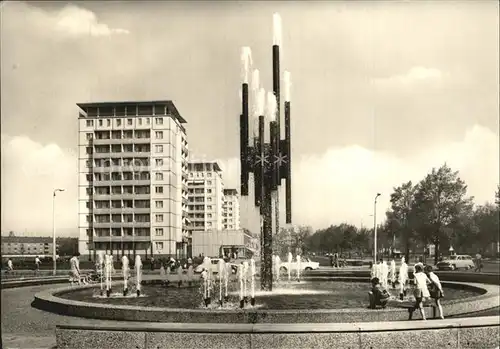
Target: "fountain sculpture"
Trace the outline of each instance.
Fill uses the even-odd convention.
[[[136,293],[138,297],[141,295],[141,291],[142,273],[142,266],[143,268],[142,261],[140,255],[137,255],[135,259],[136,282]]]
[[[105,257],[105,262],[104,269],[105,273],[106,293],[106,297],[110,297],[112,290],[112,282],[113,264],[113,256],[108,254]]]
[[[292,281],[291,280],[291,267],[293,259],[293,256],[291,252],[289,252],[288,255],[288,269],[287,267],[288,275],[288,282]]]
[[[275,265],[274,263],[275,271],[275,278],[276,282],[279,282],[280,276],[281,261],[279,255],[276,255],[275,258]]]
[[[182,285],[183,277],[183,268],[181,264],[179,263],[178,267],[177,268],[178,283],[178,287],[180,287]]]
[[[388,272],[389,274],[388,266],[385,260],[383,260],[380,267],[381,269],[381,279],[380,277],[381,286],[385,289],[389,288],[388,287]]]
[[[244,276],[245,278],[244,265],[242,261],[238,269],[238,274],[239,294],[240,308],[243,308],[244,306]]]
[[[223,305],[223,301],[225,298],[224,294],[227,294],[227,280],[226,282],[227,277],[226,272],[227,274],[226,264],[224,260],[220,259],[217,265],[218,272],[219,290],[219,303],[221,307]]]
[[[194,270],[191,258],[189,258],[188,261],[187,274],[188,286],[191,288],[194,277]]]
[[[211,302],[210,287],[211,289],[211,259],[207,257],[205,257],[202,264],[203,266],[203,270],[201,275],[202,281],[202,286],[203,298],[206,306],[208,307],[208,306]]]
[[[408,267],[405,261],[405,257],[403,256],[401,260],[401,265],[399,271],[399,276],[400,294],[400,298],[402,301],[405,294],[406,294],[405,287],[406,283],[408,279]]]
[[[123,289],[123,294],[125,297],[128,293],[128,287],[129,271],[130,269],[129,264],[129,260],[127,256],[125,254],[122,258],[122,273],[124,282]]]
[[[251,296],[251,305],[254,306],[255,304],[255,284],[256,268],[255,261],[252,256],[252,258],[250,260],[250,268],[249,270],[250,274],[250,278]]]
[[[99,252],[97,256],[96,269],[100,282],[100,295],[103,296],[104,294],[104,258],[104,254],[100,252]]]
[[[394,259],[394,257],[391,261],[389,271],[389,275],[391,283],[392,288],[395,288],[396,276],[396,263]]]
[[[296,257],[296,267],[297,281],[300,282],[301,263],[301,258],[300,254],[297,254]]]
[[[276,231],[279,232],[279,188],[281,187],[282,179],[286,179],[286,224],[292,223],[291,199],[291,162],[290,75],[287,71],[282,75],[285,83],[284,109],[285,139],[281,140],[281,107],[282,103],[280,89],[281,76],[280,71],[281,18],[278,14],[274,14],[273,20],[272,73],[273,89],[267,95],[267,110],[264,116],[264,106],[266,98],[265,88],[259,88],[258,82],[252,86],[253,98],[255,102],[254,113],[255,120],[258,125],[254,128],[252,144],[249,139],[249,125],[254,123],[249,123],[249,71],[252,60],[250,47],[242,47],[243,78],[241,92],[242,111],[240,115],[240,134],[241,196],[249,196],[249,183],[250,173],[254,173],[254,205],[260,209],[261,223],[261,270],[260,277],[262,290],[272,291],[273,277],[273,251],[272,247],[273,233],[273,219],[274,217]],[[266,120],[269,126],[269,131],[266,131]]]

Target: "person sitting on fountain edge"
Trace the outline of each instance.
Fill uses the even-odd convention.
[[[378,278],[374,277],[371,281],[372,285],[372,287],[369,293],[370,309],[375,309],[377,305],[379,305],[383,308],[385,308],[390,297],[390,294],[383,288],[382,287]]]

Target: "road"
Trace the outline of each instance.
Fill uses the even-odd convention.
[[[33,301],[35,293],[47,289],[59,287],[68,283],[38,286],[6,289],[1,291],[1,314],[2,346],[5,348],[53,348],[56,344],[54,331],[56,324],[65,322],[73,318],[46,312],[31,307],[31,302]]]

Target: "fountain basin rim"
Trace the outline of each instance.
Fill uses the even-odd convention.
[[[116,321],[105,323],[99,320],[90,322],[89,320],[75,320],[70,323],[56,325],[56,329],[73,330],[119,331],[136,332],[160,332],[193,333],[343,333],[362,332],[403,331],[414,329],[436,330],[440,329],[500,326],[500,317],[496,316],[482,316],[484,317],[441,319],[429,321],[403,321],[369,322],[331,323],[235,323],[170,323],[150,322]]]

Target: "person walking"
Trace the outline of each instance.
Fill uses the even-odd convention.
[[[483,267],[482,257],[479,250],[479,252],[475,255],[475,272],[481,272]]]
[[[432,283],[427,276],[423,271],[423,268],[420,263],[415,264],[414,279],[415,285],[414,290],[415,304],[413,308],[409,311],[409,320],[411,320],[414,311],[419,309],[422,317],[422,320],[426,320],[426,316],[424,308],[423,301],[431,296],[427,284]]]
[[[37,273],[38,272],[40,267],[41,261],[38,255],[37,257],[36,255],[35,260],[35,273]]]
[[[87,283],[85,279],[82,277],[79,266],[79,259],[80,253],[76,252],[70,260],[70,280],[71,284],[75,284],[75,283],[79,285]]]
[[[11,259],[9,258],[7,262],[7,268],[6,272],[8,273],[12,273],[13,271],[13,263]]]

